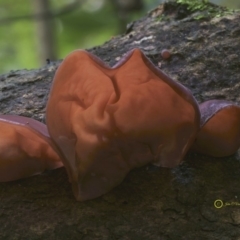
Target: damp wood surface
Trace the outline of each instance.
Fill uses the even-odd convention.
[[[180,239],[240,240],[240,157],[239,153],[229,157],[219,159],[196,154],[190,153],[186,156],[183,164],[173,169],[158,168],[151,166],[147,166],[131,171],[124,180],[122,184],[103,196],[96,199],[84,202],[77,202],[74,197],[64,168],[46,172],[40,175],[25,179],[7,183],[0,183],[0,240],[27,239],[71,239],[100,239],[107,239],[111,240],[120,239],[148,239],[171,240]],[[139,48],[158,66],[168,75],[190,89],[199,103],[212,99],[220,99],[231,100],[240,105],[240,13],[221,9],[221,14],[215,17],[205,13],[192,13],[177,4],[159,6],[140,19],[128,25],[127,32],[110,40],[102,45],[88,50],[112,66],[127,52],[134,48]],[[33,118],[45,123],[45,108],[52,80],[55,72],[61,61],[49,63],[40,69],[30,70],[16,70],[0,76],[0,114],[15,114]],[[171,53],[171,58],[165,61],[161,56],[162,49],[168,49]],[[218,198],[228,205],[218,209],[214,207],[214,202]]]

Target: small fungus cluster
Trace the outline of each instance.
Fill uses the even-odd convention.
[[[121,183],[130,170],[150,163],[158,166],[171,168],[180,164],[188,150],[194,151],[216,157],[222,157],[234,154],[240,146],[240,107],[231,102],[220,100],[210,100],[199,105],[189,90],[166,75],[159,69],[138,49],[134,49],[126,54],[112,69],[95,56],[83,50],[77,50],[68,55],[59,67],[55,75],[46,110],[46,118],[47,126],[32,119],[10,115],[0,115],[1,134],[0,139],[0,181],[10,181],[29,176],[42,172],[46,169],[53,169],[65,165],[76,199],[82,201],[99,197]]]

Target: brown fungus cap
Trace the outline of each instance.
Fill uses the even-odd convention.
[[[200,153],[215,157],[223,157],[231,155],[235,153],[240,146],[240,107],[234,103],[229,101],[221,100],[210,100],[200,104],[201,118],[201,129],[197,135],[197,137],[191,149],[199,153]]]
[[[153,65],[139,49],[134,49],[126,54],[112,69],[96,57],[86,51],[80,50],[75,51],[68,55],[59,67],[55,75],[47,107],[46,119],[49,133],[64,157],[64,164],[67,170],[77,200],[85,200],[94,198],[102,195],[121,183],[128,172],[132,169],[150,163],[164,167],[175,167],[182,161],[185,154],[194,140],[200,124],[200,115],[197,103],[189,90],[174,81]]]
[[[59,156],[55,150],[52,142],[49,136],[46,125],[43,124],[33,119],[14,115],[0,115],[0,182],[11,181],[31,176],[42,172],[47,169],[52,169],[64,166],[63,165]]]

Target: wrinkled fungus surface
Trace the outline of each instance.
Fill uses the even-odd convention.
[[[77,200],[85,200],[97,197],[105,193],[122,182],[127,173],[132,169],[150,163],[164,167],[175,167],[180,163],[195,137],[200,125],[200,115],[197,103],[188,89],[175,82],[152,64],[140,50],[134,49],[126,54],[124,58],[112,68],[108,67],[98,58],[83,50],[77,50],[67,56],[56,72],[47,107],[46,118],[49,133],[62,154],[64,163],[68,173]]]
[[[196,140],[192,148],[195,151],[204,154],[216,157],[223,157],[231,155],[236,152],[240,145],[240,107],[234,103],[229,101],[221,100],[211,100],[203,103],[199,105],[201,113],[201,129],[197,136]]]
[[[0,115],[0,180],[1,182],[17,180],[18,179],[28,177],[42,172],[47,169],[52,169],[60,167],[63,165],[59,156],[56,151],[48,133],[46,125],[43,124],[33,119],[12,115]]]

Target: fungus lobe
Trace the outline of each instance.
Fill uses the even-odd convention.
[[[200,110],[201,114],[201,128],[191,149],[199,153],[200,153],[215,157],[223,157],[231,155],[235,153],[240,146],[240,107],[234,103],[229,101],[223,100],[209,100],[199,105]]]
[[[64,164],[67,170],[74,193],[77,200],[85,200],[97,197],[107,192],[122,182],[127,173],[132,169],[150,163],[164,167],[175,167],[181,162],[185,154],[194,140],[200,124],[200,115],[197,103],[189,90],[174,81],[153,65],[139,49],[134,49],[126,54],[114,67],[110,68],[94,55],[82,50],[75,51],[68,55],[59,67],[55,75],[47,106],[46,119],[49,132],[52,138],[62,155]]]
[[[11,181],[31,176],[42,172],[47,169],[53,169],[64,166],[63,165],[60,158],[56,151],[48,133],[46,125],[43,124],[33,119],[14,115],[0,115],[0,182]]]

